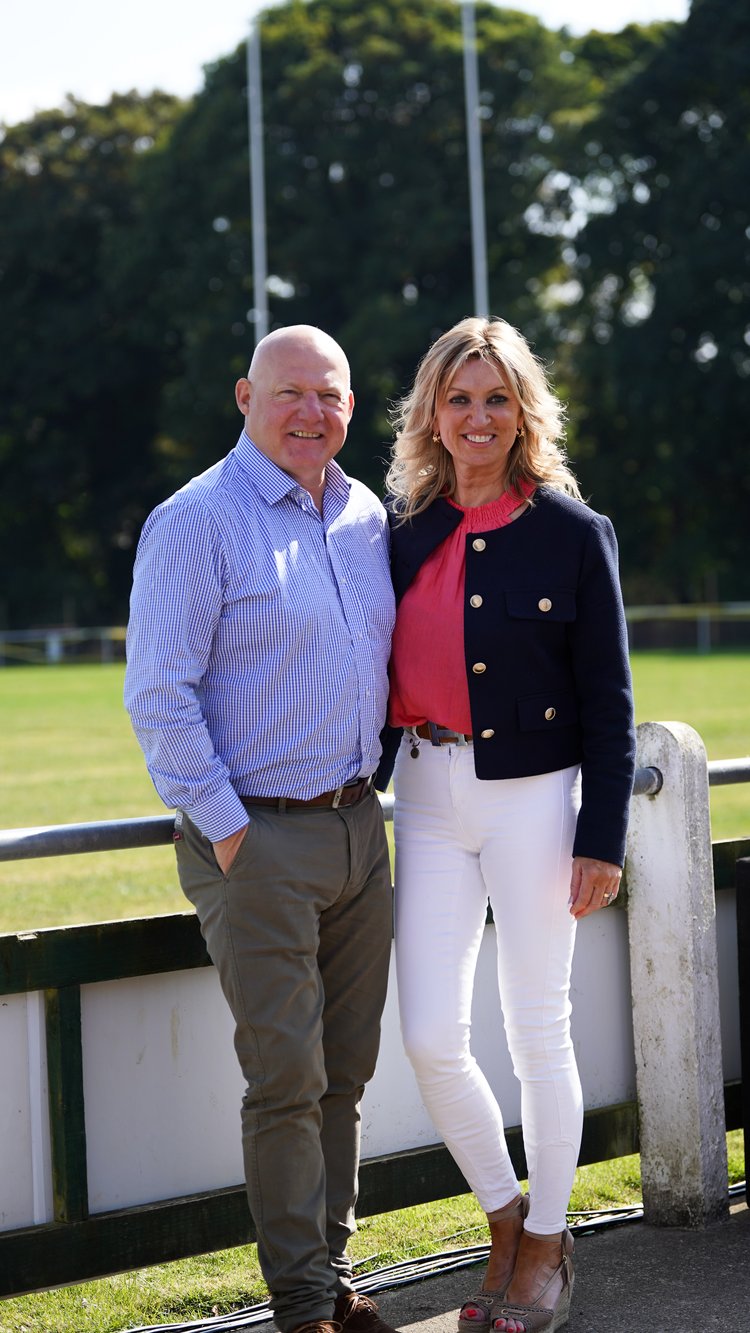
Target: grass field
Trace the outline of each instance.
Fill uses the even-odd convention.
[[[10,828],[164,813],[149,780],[121,704],[122,666],[7,668],[0,671],[0,724],[4,741],[0,788],[3,827]],[[0,1333],[112,1333],[136,1325],[206,1318],[265,1298],[253,1246],[159,1266],[52,1292],[0,1302]],[[0,864],[0,931],[184,910],[186,905],[176,885],[171,847]],[[689,654],[643,653],[633,659],[638,720],[688,721],[703,737],[710,758],[733,758],[750,752],[750,705],[747,698],[750,653],[717,653],[705,658]],[[363,1221],[351,1248],[357,1260],[376,1255],[366,1266],[371,1267],[452,1246],[485,1241],[483,1215],[470,1195]],[[631,1157],[579,1169],[570,1209],[580,1211],[627,1204],[640,1198],[639,1158]],[[714,838],[750,834],[750,785],[717,789],[711,794]],[[728,1135],[731,1182],[745,1177],[741,1133]]]
[[[0,722],[3,760],[0,775],[1,825],[6,828],[48,825],[166,813],[153,789],[122,705],[122,665],[15,667],[0,669]],[[175,880],[171,847],[10,863],[0,865],[0,931],[182,911],[186,906]],[[706,656],[684,653],[635,653],[633,667],[638,720],[676,720],[690,723],[703,737],[710,758],[732,758],[750,754],[750,653],[716,653]],[[711,798],[714,839],[750,834],[750,784],[713,789]]]

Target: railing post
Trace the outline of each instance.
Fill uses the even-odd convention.
[[[73,985],[45,991],[48,1081],[54,1207],[55,1221],[74,1222],[88,1218],[88,1199],[81,1024],[81,1007],[80,986]]]
[[[660,769],[664,786],[656,797],[637,797],[632,801],[627,857],[628,921],[644,1212],[646,1221],[658,1225],[698,1227],[727,1214],[728,1186],[708,778],[706,754],[700,736],[685,723],[648,723],[638,726],[638,764]]]

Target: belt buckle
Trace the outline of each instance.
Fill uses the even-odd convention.
[[[343,784],[335,790],[331,804],[332,808],[335,809],[339,807],[344,788]]]

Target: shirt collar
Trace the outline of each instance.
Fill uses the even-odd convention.
[[[255,486],[267,503],[274,504],[300,489],[298,483],[280,468],[258,448],[243,428],[236,447],[236,455],[240,464],[250,475]],[[343,507],[349,498],[351,483],[337,462],[331,459],[326,467],[326,492]]]

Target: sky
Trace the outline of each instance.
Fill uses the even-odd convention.
[[[10,125],[32,117],[35,111],[61,106],[67,93],[89,103],[106,102],[113,92],[149,92],[156,88],[187,98],[202,86],[202,66],[230,53],[246,35],[251,17],[261,7],[260,0],[128,0],[119,4],[107,0],[4,0],[4,14],[0,22],[0,121]],[[537,15],[550,29],[566,26],[576,34],[596,28],[615,32],[631,21],[685,20],[690,0],[516,0],[506,6]]]

